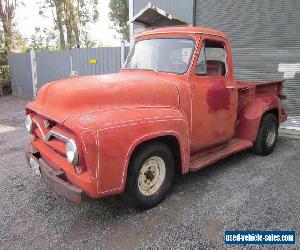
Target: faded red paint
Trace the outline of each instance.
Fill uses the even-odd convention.
[[[207,101],[209,108],[209,112],[216,112],[223,109],[229,109],[230,103],[230,90],[226,89],[226,85],[224,81],[220,81],[220,83],[215,85],[212,85],[212,87],[208,89],[207,97]]]
[[[225,34],[212,29],[189,27],[175,27],[148,31],[138,36],[137,40],[148,39],[154,37],[188,37],[195,40],[196,45],[189,69],[184,75],[179,75],[138,70],[122,70],[117,74],[71,78],[47,84],[39,90],[36,100],[29,103],[25,112],[35,118],[39,126],[34,125],[35,138],[31,141],[26,151],[27,158],[33,154],[40,157],[48,184],[62,195],[78,202],[82,193],[90,198],[98,198],[123,192],[125,185],[129,160],[138,145],[152,139],[165,136],[171,136],[177,140],[179,144],[182,173],[197,170],[231,154],[250,147],[256,138],[262,114],[270,110],[278,110],[280,122],[286,120],[286,115],[279,98],[282,93],[283,81],[266,83],[238,82],[234,80],[231,53],[231,46]],[[227,54],[227,76],[196,76],[195,70],[201,44],[206,39],[224,42]],[[79,165],[75,167],[66,161],[65,142],[59,139],[43,140],[43,134],[48,134],[50,130],[58,132],[66,137],[74,139],[79,150]],[[56,175],[60,176],[63,171],[66,184],[57,183]],[[45,120],[51,120],[50,128],[45,125]]]

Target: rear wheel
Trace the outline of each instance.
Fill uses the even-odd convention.
[[[267,155],[271,153],[276,145],[278,132],[278,120],[276,116],[274,114],[270,113],[266,113],[263,117],[260,126],[257,138],[254,144],[253,151],[258,154],[261,155]]]
[[[125,191],[123,195],[122,195],[126,202],[137,208],[144,209],[148,209],[153,207],[160,203],[166,196],[171,186],[174,175],[174,159],[171,150],[164,144],[160,142],[154,142],[142,146],[135,154],[131,160],[129,166]]]

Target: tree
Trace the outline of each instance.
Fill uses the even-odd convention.
[[[68,48],[70,49],[75,47],[80,48],[82,43],[84,43],[87,32],[87,27],[89,23],[93,23],[97,21],[99,16],[98,9],[98,0],[45,0],[45,4],[41,6],[40,14],[42,15],[45,9],[51,8],[54,9],[54,21],[56,29],[59,31],[60,41],[60,45],[61,49]]]
[[[3,43],[4,45],[4,33],[2,28],[0,25],[0,52],[4,46]]]
[[[27,49],[27,43],[26,38],[25,40],[21,33],[16,30],[14,30],[13,34],[13,38],[12,51],[15,52],[25,52]]]
[[[84,42],[84,44],[83,42],[85,48],[90,48],[103,47],[103,43],[101,41],[93,40],[87,38]]]
[[[128,2],[127,0],[110,0],[109,6],[110,10],[109,16],[111,21],[114,23],[115,29],[115,30],[121,34],[124,41],[129,41],[129,27],[127,23],[129,19],[129,15]]]
[[[54,2],[54,4],[56,16],[55,22],[58,30],[59,31],[60,41],[60,45],[61,49],[65,49],[66,45],[64,36],[63,19],[63,5],[62,1],[58,0],[53,0]]]
[[[8,55],[13,49],[17,47],[19,48],[24,46],[24,39],[19,33],[14,30],[14,21],[15,13],[16,9],[19,4],[24,4],[19,0],[0,0],[0,21],[2,25],[0,27],[0,74],[2,75],[2,79],[0,83],[0,88],[1,94],[4,86],[6,86],[9,90],[10,88],[9,70],[8,63]]]
[[[0,19],[2,23],[3,30],[4,56],[4,64],[7,64],[7,61],[8,53],[12,51],[13,39],[13,21],[15,14],[15,10],[17,6],[17,0],[0,0]]]
[[[46,28],[35,27],[35,32],[31,37],[29,46],[29,50],[30,49],[42,51],[56,50],[59,49],[58,41],[56,38],[55,32]]]

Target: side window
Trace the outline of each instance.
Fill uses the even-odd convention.
[[[200,53],[196,67],[196,73],[197,75],[208,76],[225,76],[227,72],[226,57],[226,51],[225,47],[223,43],[218,41],[206,40],[203,44]]]

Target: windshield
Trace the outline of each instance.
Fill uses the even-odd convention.
[[[194,49],[194,40],[185,38],[157,38],[153,39],[150,39],[138,41],[132,49],[127,59],[127,61],[124,67],[126,69],[136,69],[153,70],[163,72],[167,72],[171,73],[182,74],[186,72],[189,66],[191,57]]]

